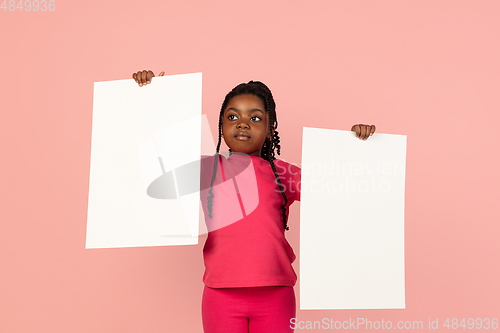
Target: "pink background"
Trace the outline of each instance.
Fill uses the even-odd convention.
[[[500,119],[500,2],[495,0],[457,1],[432,0],[296,1],[102,1],[57,1],[54,12],[12,12],[0,10],[2,78],[1,82],[0,269],[0,332],[201,332],[202,256],[203,238],[198,246],[85,250],[86,221],[89,177],[93,95],[93,82],[131,78],[133,72],[144,69],[171,74],[203,72],[203,109],[214,129],[224,95],[236,84],[253,79],[268,83],[276,99],[283,159],[300,164],[302,126],[349,130],[353,123],[375,124],[379,133],[408,135],[405,221],[406,310],[364,310],[298,311],[298,320],[345,320],[363,318],[373,321],[422,321],[426,330],[429,320],[439,319],[440,331],[446,318],[500,318],[500,252],[498,147]],[[288,239],[299,254],[299,203],[292,206]],[[300,258],[293,264],[298,273]]]

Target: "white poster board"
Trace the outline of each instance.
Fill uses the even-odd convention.
[[[202,153],[201,146],[202,139],[208,152],[214,153],[213,140],[206,119],[201,113],[202,91],[202,73],[154,77],[151,84],[141,87],[133,79],[103,82],[95,82],[94,87],[91,157],[86,248],[109,248],[197,244],[200,218],[199,191],[199,160]],[[181,197],[176,186],[175,170],[189,164],[193,177],[190,185],[197,190]],[[173,197],[151,190],[152,184],[163,176],[173,181]]]
[[[404,210],[406,147],[406,136],[375,133],[365,141],[356,138],[354,132],[311,128],[303,128],[300,229],[300,309],[405,309],[404,232]]]

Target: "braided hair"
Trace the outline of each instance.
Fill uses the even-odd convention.
[[[265,109],[268,113],[270,128],[272,128],[272,134],[270,139],[266,138],[261,151],[261,157],[270,163],[279,187],[281,194],[284,199],[284,203],[281,207],[283,225],[285,230],[290,230],[287,225],[286,206],[288,200],[284,192],[284,188],[277,173],[274,163],[276,150],[278,155],[280,155],[280,138],[276,129],[278,125],[276,113],[276,106],[271,91],[264,83],[257,81],[250,81],[247,83],[242,83],[237,86],[227,94],[221,108],[218,126],[218,142],[214,161],[214,165],[207,204],[209,212],[209,217],[212,218],[212,210],[214,194],[213,193],[213,184],[215,179],[221,141],[222,123],[225,109],[232,98],[239,95],[250,94],[259,97],[264,103]],[[229,150],[231,155],[231,150]]]

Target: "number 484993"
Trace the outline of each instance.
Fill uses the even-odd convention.
[[[36,11],[40,10],[41,11],[55,11],[55,0],[48,0],[50,1],[42,0],[21,0],[16,4],[16,0],[4,0],[0,8],[5,11],[9,10],[10,11],[29,11],[31,10]]]
[[[452,318],[450,325],[450,318],[447,318],[443,326],[449,328],[455,329],[459,328],[466,329],[466,328],[471,329],[475,328],[476,329],[489,329],[491,328],[496,330],[498,327],[498,318],[489,319],[491,318],[468,318],[466,326],[465,319],[464,317],[459,325],[458,321],[460,321],[456,318]]]

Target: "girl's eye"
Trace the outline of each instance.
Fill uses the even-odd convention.
[[[236,120],[237,118],[237,116],[233,114],[229,115],[227,117],[228,120]],[[257,116],[253,116],[252,118],[251,116],[251,120],[255,121],[259,121],[263,119]]]

